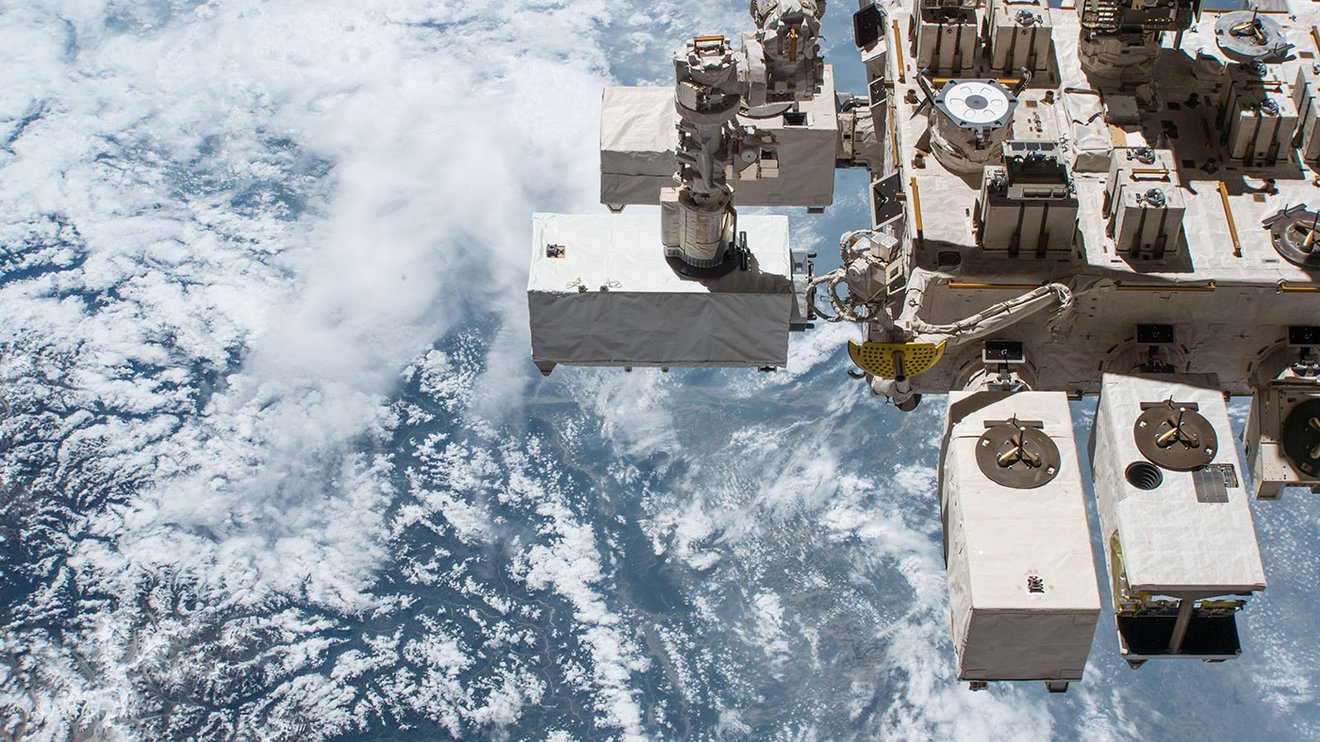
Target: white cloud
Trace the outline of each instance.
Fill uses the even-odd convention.
[[[86,588],[132,596],[144,579],[170,581],[202,604],[225,611],[295,601],[333,611],[389,610],[396,600],[371,589],[388,556],[384,512],[396,495],[387,481],[392,459],[370,451],[391,437],[395,422],[384,406],[404,366],[463,318],[493,311],[515,329],[526,326],[520,298],[532,205],[589,208],[596,178],[593,140],[605,59],[593,40],[608,6],[589,2],[526,8],[497,3],[332,3],[292,0],[281,3],[96,5],[74,2],[16,4],[0,18],[6,48],[0,111],[12,141],[0,156],[1,231],[32,270],[5,264],[0,296],[8,310],[1,370],[31,437],[43,408],[59,401],[71,414],[48,421],[70,470],[50,473],[37,486],[106,486],[86,494],[87,521],[69,524],[68,561]],[[99,604],[108,633],[87,637],[79,652],[101,652],[92,676],[69,669],[38,687],[34,671],[4,684],[32,717],[57,736],[77,716],[60,708],[98,709],[86,722],[108,735],[136,712],[136,694],[114,656],[137,640],[126,632],[149,609],[127,602]],[[317,696],[333,699],[326,730],[352,724],[348,698],[295,660],[273,703],[291,709]],[[509,685],[469,719],[502,724],[518,705]],[[503,351],[505,407],[529,376]],[[48,654],[53,669],[66,650],[29,631],[25,651]],[[460,528],[478,534],[481,518],[471,513]],[[517,331],[502,345],[522,347]]]
[[[746,28],[742,7],[659,2],[640,12],[598,1],[531,4],[321,0],[110,3],[10,2],[0,19],[0,283],[0,375],[8,414],[0,417],[4,589],[22,596],[0,631],[0,733],[51,739],[323,735],[434,722],[457,734],[487,734],[562,705],[555,727],[589,716],[586,736],[677,731],[689,712],[730,736],[828,736],[831,728],[908,738],[1030,738],[1079,730],[1095,738],[1125,737],[1213,710],[1214,697],[1170,711],[1141,702],[1162,690],[1157,678],[1139,692],[1074,690],[1072,711],[1017,688],[970,695],[953,681],[931,468],[899,460],[935,454],[939,400],[901,417],[843,378],[845,326],[794,337],[789,369],[772,375],[711,373],[692,386],[654,372],[562,371],[542,382],[526,360],[524,280],[531,210],[595,210],[598,97],[609,63],[603,41],[667,85],[663,56],[695,28],[716,33]],[[1275,681],[1264,664],[1218,691],[1293,713],[1314,696],[1300,645],[1277,643],[1260,652],[1283,671]],[[652,613],[618,585],[638,522],[659,593],[674,603]],[[1308,583],[1307,550],[1282,556],[1297,584]],[[1088,671],[1088,682],[1120,683],[1108,654]],[[427,420],[457,433],[395,440]],[[1287,603],[1264,616],[1282,624],[1305,611]],[[588,462],[601,432],[614,460]],[[389,407],[401,384],[416,384],[415,399]],[[433,350],[438,337],[474,336]],[[538,417],[521,414],[530,390]]]

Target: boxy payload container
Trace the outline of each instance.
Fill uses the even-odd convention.
[[[1067,682],[1081,679],[1101,609],[1068,400],[1062,392],[951,392],[949,397],[940,486],[953,626],[959,679],[977,682],[993,680],[1045,680],[1050,690],[1066,690]]]

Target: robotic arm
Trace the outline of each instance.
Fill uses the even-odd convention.
[[[734,190],[728,180],[759,160],[761,151],[774,146],[760,131],[739,125],[736,118],[744,106],[754,110],[772,104],[784,104],[783,110],[815,96],[823,80],[823,65],[818,46],[819,21],[824,11],[824,0],[752,0],[750,10],[758,30],[743,37],[743,49],[736,54],[724,36],[695,37],[675,59],[676,81],[675,106],[679,116],[677,189],[667,198],[662,198],[662,236],[666,257],[680,261],[685,270],[716,271],[727,264],[736,245],[736,213],[733,206]]]

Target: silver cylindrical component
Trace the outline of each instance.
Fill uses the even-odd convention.
[[[986,166],[1001,161],[1003,144],[1010,138],[1012,116],[1018,101],[1012,92],[993,79],[978,80],[951,80],[933,97],[934,111],[931,134],[934,155],[949,169],[964,172],[976,172]]]
[[[738,77],[735,56],[724,37],[700,37],[689,43],[684,53],[676,57],[676,110],[679,116],[676,179],[678,183],[677,193],[668,200],[662,195],[661,227],[666,257],[675,258],[694,268],[712,268],[722,264],[734,235],[733,191],[726,180],[745,159],[734,122],[741,102],[742,83]]]
[[[732,242],[735,217],[731,202],[732,193],[726,187],[723,196],[711,199],[704,203],[698,203],[689,189],[679,189],[677,208],[671,212],[678,225],[674,231],[677,238],[677,245],[666,245],[665,254],[696,268],[709,268],[717,266],[724,262],[727,250]]]

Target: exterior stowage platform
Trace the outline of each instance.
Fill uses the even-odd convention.
[[[1256,390],[1255,369],[1284,344],[1288,326],[1316,324],[1320,311],[1320,271],[1292,264],[1279,255],[1261,221],[1292,204],[1320,205],[1315,166],[1289,149],[1273,164],[1232,159],[1221,118],[1233,80],[1232,66],[1215,45],[1214,25],[1220,14],[1209,10],[1181,38],[1181,48],[1173,48],[1174,34],[1167,34],[1156,61],[1161,71],[1139,101],[1135,89],[1101,86],[1080,67],[1076,8],[1049,8],[1058,75],[1040,75],[1019,97],[1010,139],[1059,143],[1068,163],[1078,205],[1076,233],[1051,242],[1041,258],[1028,249],[1012,257],[996,242],[978,244],[976,225],[982,181],[947,168],[930,150],[930,112],[916,83],[918,71],[910,53],[894,60],[905,65],[890,94],[897,151],[893,159],[907,193],[902,229],[911,269],[940,274],[923,293],[921,319],[934,324],[953,323],[1050,281],[1069,285],[1076,302],[1059,316],[1047,311],[1020,321],[994,338],[1022,342],[1034,388],[1063,390],[1075,395],[1099,393],[1099,370],[1126,370],[1137,366],[1136,324],[1173,324],[1176,343],[1160,351],[1178,371],[1214,371],[1223,391],[1247,396]],[[1106,186],[1112,159],[1143,145],[1172,153],[1150,169],[1165,172],[1155,180],[1184,211],[1179,232],[1160,260],[1136,258],[1117,249],[1106,209]],[[1308,8],[1298,21],[1283,24],[1296,53],[1269,70],[1260,84],[1282,96],[1297,93],[1314,69],[1316,54]],[[944,363],[912,380],[915,391],[934,394],[961,388],[971,373],[981,369],[979,342],[950,348]],[[902,27],[907,11],[894,11]],[[964,78],[991,73],[978,69]]]

